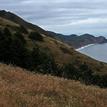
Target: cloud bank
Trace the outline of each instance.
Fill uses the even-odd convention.
[[[18,14],[19,15],[27,20],[44,28],[47,30],[49,30],[66,34],[76,33],[75,34],[89,33],[98,35],[102,35],[106,36],[107,30],[106,32],[107,24],[107,1],[105,0],[95,0],[91,1],[87,0],[37,0],[0,0],[0,9],[3,9],[11,11]]]

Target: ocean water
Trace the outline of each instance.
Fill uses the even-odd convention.
[[[79,51],[79,52],[91,57],[95,59],[100,61],[105,62],[107,63],[107,43],[103,44],[97,44],[93,45],[93,44],[83,47],[79,49],[76,50]]]

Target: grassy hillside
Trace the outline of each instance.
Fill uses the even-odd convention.
[[[3,64],[0,64],[0,107],[107,107],[107,89],[101,89],[97,87],[91,86],[86,86],[75,81],[69,80],[65,80],[62,78],[60,78],[44,75],[45,76],[36,74],[35,75],[27,71],[17,67],[8,66]]]
[[[98,62],[99,61],[93,60],[93,59],[81,54],[80,53],[75,51],[72,47],[66,44],[55,39],[48,36],[43,33],[40,33],[43,37],[44,40],[42,42],[40,41],[34,41],[31,39],[29,37],[30,32],[32,31],[36,32],[35,30],[31,29],[29,29],[27,34],[24,34],[24,33],[20,31],[21,27],[21,25],[11,21],[4,18],[0,17],[0,26],[1,30],[0,28],[1,31],[6,27],[10,30],[13,35],[13,32],[20,32],[25,39],[27,43],[26,46],[27,48],[32,49],[35,45],[35,44],[39,46],[41,48],[47,49],[50,50],[54,57],[56,61],[56,63],[60,64],[63,65],[61,64],[66,64],[70,62],[74,61],[74,63],[78,62],[79,63],[83,63],[85,62],[89,64],[89,66],[90,66],[96,69],[99,67],[100,67],[100,64],[102,67],[102,63]],[[103,66],[101,70],[100,68],[97,72],[102,73],[106,73],[106,70],[107,68],[103,62],[104,68]],[[94,67],[92,66],[95,65]]]
[[[32,27],[26,26],[30,23],[28,23],[22,19],[15,15],[9,12],[2,11],[1,13],[0,11],[0,18],[1,22],[0,20],[0,62],[16,65],[33,71],[36,72],[36,70],[41,73],[45,74],[49,74],[62,77],[71,79],[80,80],[81,82],[85,82],[89,84],[93,84],[101,86],[107,87],[107,64],[97,61],[80,53],[75,51],[72,47],[57,40],[48,35],[47,34],[45,30],[35,30],[39,28],[37,27],[36,27],[31,24],[29,25],[32,25]],[[12,18],[14,19],[12,22]]]

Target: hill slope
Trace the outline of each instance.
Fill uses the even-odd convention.
[[[46,35],[50,36],[52,35],[48,34],[48,32],[38,26],[33,24],[26,21],[20,17],[16,15],[15,14],[8,11],[2,10],[0,10],[0,17],[4,19],[6,19],[17,24],[21,26],[23,26],[27,29],[31,29],[36,31],[40,33],[46,34]]]
[[[63,78],[59,78],[48,76],[44,75],[46,76],[36,74],[36,75],[29,72],[21,69],[22,68],[15,68],[11,66],[3,65],[5,64],[0,64],[0,107],[107,107],[107,90],[105,89],[101,89],[97,87],[90,86],[86,86],[77,82],[69,80],[64,80]]]
[[[71,79],[80,80],[81,82],[85,82],[88,84],[93,84],[98,85],[103,87],[103,86],[107,87],[107,64],[97,61],[91,58],[81,54],[80,53],[75,51],[72,47],[46,35],[46,32],[43,32],[31,28],[27,28],[19,22],[12,21],[12,19],[8,19],[8,12],[3,11],[7,17],[5,18],[2,16],[0,19],[3,21],[0,21],[0,62],[4,62],[4,63],[16,65],[24,68],[29,69],[35,72],[37,71],[44,74],[49,74],[62,77]],[[9,18],[11,16],[10,12],[9,14]],[[28,22],[23,21],[26,23]],[[0,15],[2,13],[1,11]]]
[[[45,31],[43,29],[37,26],[27,22],[23,20],[23,19],[16,15],[10,12],[4,11],[6,10],[1,10],[0,13],[0,17],[4,18],[18,24],[22,25],[27,28],[31,29],[35,29],[33,28],[38,29],[41,31]]]

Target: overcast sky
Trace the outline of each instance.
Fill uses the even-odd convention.
[[[44,28],[44,29],[62,33],[65,34],[74,34],[72,33],[78,34],[89,33],[97,35],[101,35],[106,36],[107,34],[107,0],[0,0],[0,9],[3,9],[11,11],[19,15],[27,20]]]

